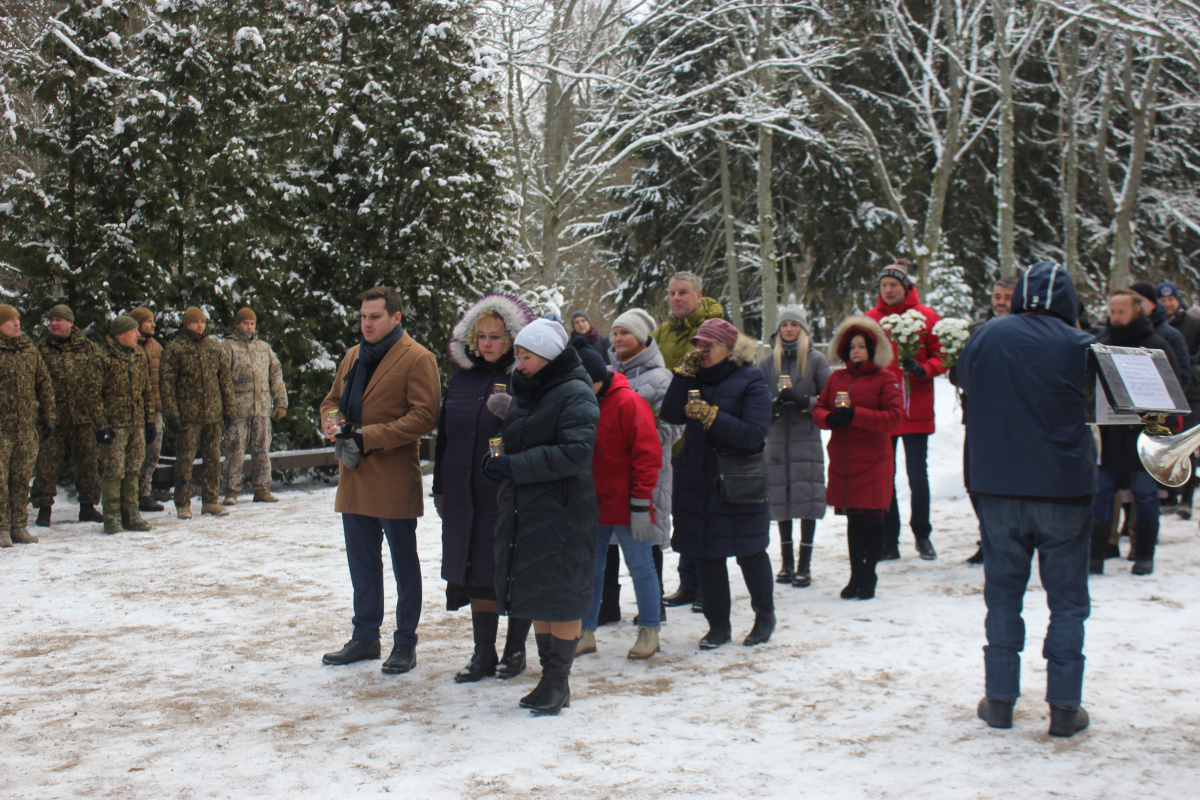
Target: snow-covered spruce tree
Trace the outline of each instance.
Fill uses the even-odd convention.
[[[77,310],[77,325],[104,319],[111,280],[136,260],[119,191],[114,193],[114,125],[120,98],[133,80],[127,38],[135,3],[118,0],[74,0],[50,21],[27,56],[19,81],[10,89],[32,99],[28,112],[19,118],[9,102],[5,111],[14,170],[0,177],[0,260],[21,272],[23,287],[22,309],[30,323],[41,320],[41,311],[64,300]]]
[[[494,61],[471,40],[470,5],[429,0],[400,5],[373,1],[335,2],[321,0],[301,23],[301,38],[310,58],[325,64],[293,121],[301,134],[286,169],[298,227],[290,239],[288,257],[302,282],[297,299],[309,322],[311,333],[335,357],[357,342],[357,294],[373,285],[397,285],[405,299],[404,329],[442,358],[451,328],[465,302],[488,290],[507,275],[513,205],[502,155],[501,125],[492,81]]]

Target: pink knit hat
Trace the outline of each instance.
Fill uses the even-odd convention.
[[[701,342],[719,343],[732,350],[736,343],[739,332],[735,326],[722,319],[709,319],[701,324],[696,334],[690,341],[693,347],[698,347]]]

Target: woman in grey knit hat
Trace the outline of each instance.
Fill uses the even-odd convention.
[[[770,486],[771,517],[778,523],[781,543],[782,567],[775,580],[779,583],[790,583],[797,588],[811,585],[810,567],[816,524],[826,512],[823,450],[820,430],[813,423],[811,410],[832,372],[826,357],[814,348],[805,315],[799,306],[788,306],[780,313],[778,329],[771,335],[773,352],[758,364],[767,377],[773,396],[773,419],[766,446]],[[801,532],[798,559],[793,560],[793,519],[799,519]]]

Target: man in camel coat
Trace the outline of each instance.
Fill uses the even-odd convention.
[[[381,668],[385,674],[403,674],[415,666],[416,631],[421,611],[421,574],[416,545],[416,518],[423,515],[422,480],[418,451],[420,439],[435,429],[440,407],[440,382],[434,356],[405,333],[402,324],[402,300],[394,288],[377,287],[360,294],[362,340],[342,358],[332,388],[320,406],[326,436],[333,441],[340,461],[335,510],[341,512],[354,598],[353,635],[342,650],[324,655],[324,664],[341,665],[381,657],[379,633],[384,618],[383,537],[388,540],[397,592],[397,622],[392,652]]]

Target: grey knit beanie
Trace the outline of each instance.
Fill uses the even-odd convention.
[[[627,311],[617,317],[613,324],[613,328],[624,328],[634,335],[642,345],[646,345],[653,332],[657,327],[656,321],[649,313],[639,307]]]
[[[777,323],[781,324],[786,321],[794,322],[798,324],[811,336],[811,330],[803,310],[800,306],[794,305],[789,305],[780,312]]]

